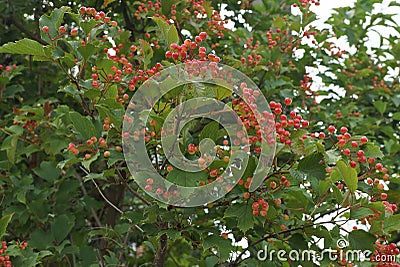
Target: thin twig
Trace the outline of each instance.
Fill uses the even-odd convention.
[[[121,210],[116,206],[105,196],[96,182],[91,176],[90,178],[91,180],[95,186],[97,190],[103,199],[112,207],[121,214],[123,214],[123,211]],[[80,169],[86,173],[86,175],[89,175],[89,171],[88,173],[81,165],[80,168]]]
[[[91,180],[94,184],[97,190],[101,196],[108,204],[122,215],[124,212],[113,204],[110,200],[107,199],[107,198],[101,190],[100,188],[93,178],[90,177]],[[134,227],[143,233],[145,231],[139,227],[139,226],[135,224]],[[80,168],[86,175],[89,175],[89,172],[85,170],[81,165]],[[131,221],[129,218],[128,220],[131,222]]]

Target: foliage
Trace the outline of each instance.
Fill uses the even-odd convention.
[[[269,250],[311,249],[322,252],[321,243],[326,248],[338,249],[338,241],[345,235],[350,245],[343,250],[359,249],[375,251],[379,254],[400,254],[396,244],[399,240],[400,162],[399,128],[400,84],[398,73],[400,46],[397,36],[383,34],[379,27],[389,25],[395,33],[399,29],[393,15],[374,11],[376,0],[357,1],[353,7],[337,8],[328,20],[329,26],[315,26],[317,1],[227,1],[223,8],[230,11],[224,19],[220,12],[222,5],[216,1],[121,1],[82,1],[82,6],[65,0],[38,7],[29,1],[9,1],[0,7],[3,31],[0,35],[0,111],[1,119],[0,184],[1,202],[0,237],[10,241],[1,244],[0,263],[13,261],[14,266],[143,266],[151,263],[158,266],[313,266],[312,262],[295,261],[285,264],[274,258],[272,262],[259,261],[256,254],[267,246]],[[183,85],[162,98],[152,111],[145,131],[135,137],[146,139],[146,151],[141,152],[152,159],[155,167],[163,177],[178,184],[202,186],[218,179],[227,166],[231,146],[221,125],[206,119],[196,120],[181,130],[180,146],[182,153],[202,165],[206,160],[197,149],[201,140],[211,138],[217,145],[215,161],[203,172],[191,173],[175,169],[160,146],[163,130],[161,126],[170,112],[181,102],[195,96],[213,97],[224,101],[236,111],[247,130],[250,159],[246,170],[236,186],[222,199],[204,207],[180,208],[158,202],[146,194],[145,189],[167,198],[176,192],[158,188],[149,179],[144,191],[135,183],[128,170],[123,154],[122,125],[131,119],[124,114],[134,93],[144,82],[167,67],[190,61],[220,62],[240,70],[251,78],[260,90],[243,85],[242,90],[255,97],[262,93],[269,101],[270,110],[263,114],[276,125],[276,151],[270,173],[264,173],[264,182],[254,191],[250,188],[261,150],[260,127],[246,102],[228,90],[210,85],[204,88]],[[352,49],[347,51],[333,43],[338,37],[344,37]],[[325,258],[321,266],[344,266],[346,259],[334,261]],[[369,47],[370,36],[377,36],[383,46]],[[361,266],[390,266],[363,262]],[[247,247],[236,244],[243,239],[247,241]],[[349,229],[346,221],[358,225]],[[395,8],[400,5],[393,1],[389,5]],[[228,29],[228,19],[234,26]]]

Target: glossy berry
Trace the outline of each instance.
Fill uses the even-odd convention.
[[[44,26],[43,25],[42,30],[44,33],[48,33],[49,31],[49,27],[48,26]]]

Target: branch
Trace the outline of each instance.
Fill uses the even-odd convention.
[[[29,38],[34,40],[38,42],[43,45],[48,45],[48,43],[46,42],[38,36],[36,35],[32,32],[28,30],[12,16],[7,17],[1,16],[2,19],[6,20],[10,20],[12,24],[13,25],[19,30],[23,33],[27,35]]]
[[[164,267],[165,263],[165,255],[167,252],[167,244],[168,238],[166,234],[163,234],[160,239],[160,247],[156,252],[154,262],[155,266],[160,267]]]

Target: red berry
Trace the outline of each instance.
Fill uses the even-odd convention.
[[[344,133],[348,132],[348,131],[347,127],[344,127],[344,126],[340,128],[340,132],[344,134]]]
[[[352,141],[351,144],[351,145],[353,148],[357,148],[358,147],[358,143],[356,141]]]
[[[59,33],[65,33],[66,31],[66,27],[64,26],[60,26],[59,29]]]
[[[381,170],[383,167],[384,166],[380,163],[377,163],[375,166],[375,167],[377,170]]]
[[[350,149],[346,148],[344,149],[343,149],[342,153],[347,156],[349,156],[351,152]]]
[[[357,164],[355,161],[351,161],[350,163],[350,167],[355,168],[356,168]]]
[[[363,144],[367,143],[368,141],[367,137],[364,136],[360,138],[360,143]]]
[[[76,36],[78,34],[78,30],[76,29],[72,29],[70,33],[72,37],[73,36]]]
[[[48,33],[49,31],[49,27],[47,26],[43,26],[42,29],[43,32]]]
[[[291,105],[292,101],[292,99],[290,98],[285,98],[284,101],[285,105]]]
[[[173,51],[167,51],[165,54],[166,58],[172,58],[173,53],[171,52]]]
[[[381,193],[381,198],[382,200],[386,200],[387,198],[387,194],[385,193]]]
[[[202,42],[202,38],[200,36],[196,36],[195,39],[195,40],[197,43],[201,43]]]
[[[207,33],[205,32],[200,32],[199,37],[203,40],[205,40],[207,37]]]

